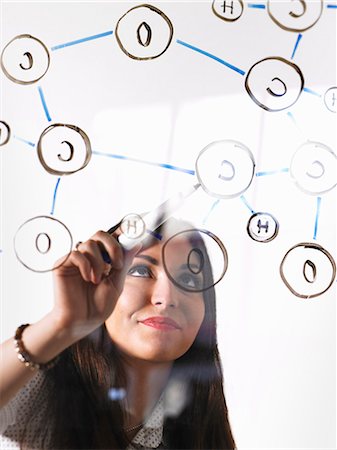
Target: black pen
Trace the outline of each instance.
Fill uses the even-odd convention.
[[[105,263],[110,264],[111,264],[111,260],[109,255],[105,248],[103,246],[100,248],[102,257]],[[121,221],[114,225],[108,230],[107,231],[108,234],[113,234],[120,226],[122,222],[122,219]]]
[[[139,238],[132,238],[123,233],[118,238],[120,245],[126,250],[130,250],[149,235],[147,234],[152,232],[165,222],[166,222],[173,213],[182,206],[186,198],[196,191],[200,186],[199,182],[184,192],[180,192],[175,195],[158,206],[150,212],[138,217],[143,221],[144,227],[144,232]],[[112,235],[122,224],[124,219],[124,217],[120,222],[110,228],[107,232]],[[111,263],[110,257],[105,250],[102,252],[102,256],[105,262],[109,264]]]

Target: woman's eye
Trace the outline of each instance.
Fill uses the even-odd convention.
[[[147,266],[141,265],[136,265],[138,266],[131,267],[128,272],[128,276],[129,275],[136,277],[143,277],[148,278],[152,275],[150,270]]]
[[[202,288],[202,277],[189,273],[186,272],[179,275],[177,281],[181,286],[185,286],[190,289],[194,289],[197,290]]]

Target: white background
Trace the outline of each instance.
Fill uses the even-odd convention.
[[[270,20],[266,9],[249,8],[246,2],[242,17],[234,23],[224,22],[212,13],[211,2],[152,2],[170,18],[174,28],[172,43],[161,57],[148,61],[135,61],[123,53],[117,43],[115,34],[50,52],[51,64],[47,74],[37,83],[26,86],[13,83],[1,73],[1,118],[11,126],[12,138],[0,151],[2,163],[1,182],[1,339],[11,336],[18,324],[36,321],[48,311],[53,301],[51,274],[36,274],[24,268],[15,257],[13,243],[14,233],[23,222],[35,216],[50,214],[57,177],[46,172],[38,161],[36,150],[16,137],[35,143],[47,125],[58,122],[77,125],[88,134],[94,151],[113,153],[158,163],[166,163],[193,170],[198,153],[211,142],[222,139],[234,139],[250,147],[256,162],[256,172],[287,168],[296,149],[308,139],[322,142],[336,151],[336,115],[327,110],[321,97],[305,92],[290,110],[270,113],[260,108],[246,94],[243,76],[216,61],[176,43],[178,39],[210,53],[247,72],[257,61],[270,56],[280,56],[290,60],[298,34],[283,30]],[[269,243],[258,243],[249,238],[246,228],[251,212],[239,197],[221,201],[205,219],[215,200],[200,189],[184,204],[178,215],[217,234],[226,246],[229,259],[228,272],[217,288],[219,343],[223,361],[226,395],[234,436],[239,448],[336,448],[336,362],[336,281],[324,295],[309,299],[295,297],[280,279],[279,268],[282,258],[291,247],[301,242],[318,242],[336,258],[336,190],[323,194],[316,237],[313,241],[317,198],[297,188],[287,172],[256,178],[244,195],[252,210],[268,212],[277,218],[280,228],[277,238]],[[74,242],[85,239],[98,229],[107,229],[125,214],[150,210],[170,196],[196,182],[194,176],[156,166],[93,155],[89,165],[77,174],[61,177],[53,215],[71,230]],[[39,38],[48,48],[115,29],[118,19],[137,2],[1,2],[1,50],[15,36],[26,33]],[[336,10],[327,8],[325,2],[322,16],[314,27],[304,32],[293,61],[302,69],[306,87],[320,94],[336,84]],[[48,123],[38,92],[38,85],[42,88],[51,118]],[[286,114],[291,111],[296,123]]]

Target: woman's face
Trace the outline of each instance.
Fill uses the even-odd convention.
[[[124,288],[111,315],[106,322],[107,329],[111,338],[120,350],[129,356],[144,360],[156,362],[167,362],[172,361],[183,355],[193,343],[203,320],[205,313],[205,306],[202,292],[191,293],[177,287],[169,280],[163,267],[162,254],[162,244],[156,244],[139,252],[134,258],[126,277]],[[165,256],[167,265],[174,269],[174,279],[188,288],[197,288],[202,282],[202,273],[197,275],[188,268],[186,262],[186,256],[191,251],[191,246],[187,240],[181,239],[175,249]],[[193,264],[193,260],[189,262]]]

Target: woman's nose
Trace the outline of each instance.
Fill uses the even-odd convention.
[[[178,301],[176,289],[174,287],[167,277],[168,276],[162,276],[155,281],[152,292],[152,296],[151,300],[152,304],[158,307],[164,308],[169,307],[175,307],[178,305]]]

